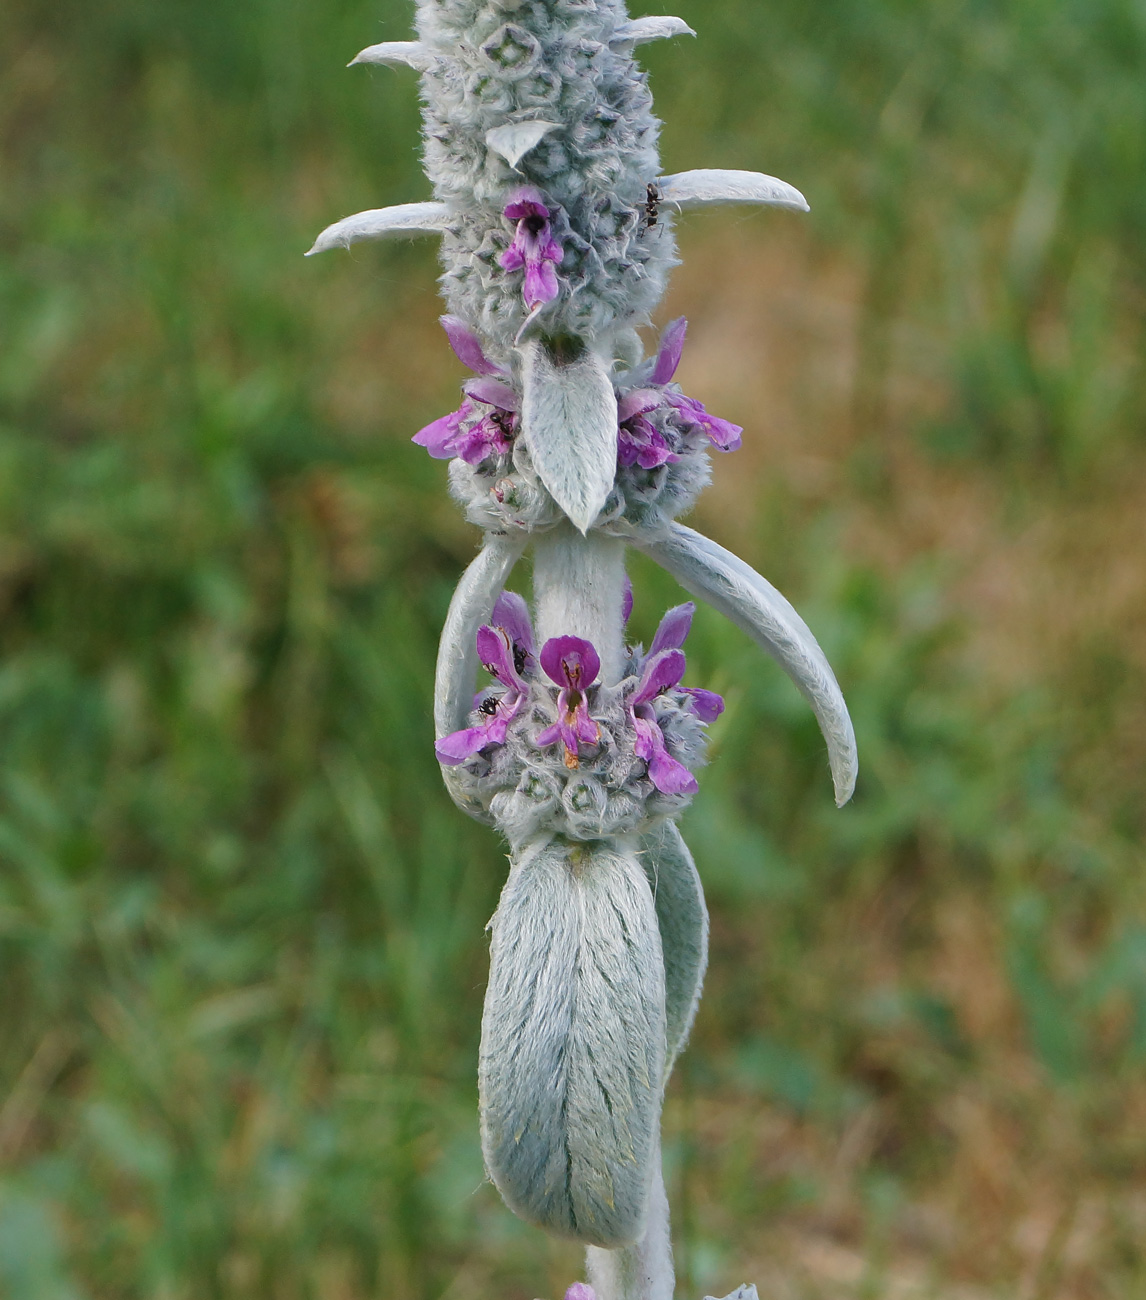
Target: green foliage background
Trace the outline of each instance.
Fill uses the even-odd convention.
[[[8,1300],[263,1298],[427,1300],[558,1296],[579,1271],[577,1253],[517,1224],[482,1180],[474,1076],[488,920],[506,870],[498,844],[449,805],[433,760],[429,714],[436,633],[474,538],[446,499],[441,468],[407,445],[410,432],[454,405],[458,370],[437,330],[434,250],[418,244],[301,261],[320,227],[357,209],[422,198],[415,83],[406,73],[341,69],[361,46],[408,34],[411,6],[398,0],[5,0],[0,99],[0,1294]],[[714,910],[713,972],[692,1047],[674,1081],[665,1122],[683,1296],[725,1290],[750,1275],[777,1296],[1135,1296],[1146,1281],[1140,1245],[1146,1225],[1146,913],[1143,909],[1146,635],[1143,307],[1146,290],[1146,10],[1133,0],[684,0],[700,40],[642,49],[665,124],[666,169],[737,165],[785,176],[810,195],[813,217],[696,218],[681,224],[685,265],[668,314],[731,320],[750,353],[772,290],[769,273],[843,314],[815,346],[845,375],[846,400],[823,409],[814,390],[791,397],[829,479],[808,489],[802,448],[768,437],[768,403],[694,384],[710,406],[750,426],[743,469],[722,460],[702,527],[750,558],[801,607],[835,664],[857,724],[863,776],[854,805],[834,810],[821,741],[795,690],[740,635],[702,612],[690,646],[691,678],[728,693],[706,782],[685,823]],[[662,574],[634,564],[641,635],[678,593]],[[759,348],[773,392],[795,381]]]

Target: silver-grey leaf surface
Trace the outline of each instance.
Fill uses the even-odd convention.
[[[600,512],[613,487],[617,461],[617,403],[611,379],[601,358],[589,349],[573,360],[558,361],[543,341],[529,341],[522,346],[522,434],[527,442],[536,472],[554,500],[582,533],[586,532]]]
[[[630,43],[634,46],[656,40],[685,35],[695,36],[696,32],[681,18],[669,16],[644,16],[618,24],[610,40],[610,44]]]
[[[809,207],[803,195],[791,185],[777,178],[751,171],[716,169],[697,169],[663,177],[658,182],[661,200],[683,209],[732,204],[747,204],[783,207],[799,211],[808,211]]]
[[[688,1038],[700,999],[707,962],[709,923],[702,885],[691,854],[675,824],[667,821],[640,840],[640,856],[653,892],[665,970],[666,1035],[666,1079]]]
[[[364,211],[347,217],[329,226],[322,231],[306,255],[309,256],[335,248],[347,249],[356,242],[393,237],[408,237],[423,234],[441,234],[451,223],[451,213],[446,204],[438,202],[420,202]]]
[[[506,160],[512,168],[516,169],[521,158],[532,149],[550,132],[558,128],[558,124],[544,121],[530,121],[510,124],[491,129],[486,132],[485,139],[487,146]]]
[[[476,636],[478,628],[490,618],[494,605],[525,545],[525,537],[499,537],[487,535],[483,548],[467,568],[453,594],[440,639],[435,677],[434,726],[436,740],[465,727],[472,706],[477,670]],[[492,825],[492,820],[482,807],[463,794],[454,768],[444,764],[441,770],[447,789],[458,806],[479,820]]]
[[[394,66],[406,66],[422,71],[429,67],[435,58],[434,53],[420,41],[388,41],[369,46],[358,53],[347,66],[367,64]]]
[[[644,1231],[657,1148],[665,1047],[664,974],[654,905],[645,874],[632,852],[602,842],[592,845],[551,844],[526,850],[512,868],[491,926],[491,965],[483,1018],[479,1071],[483,1152],[489,1173],[510,1208],[522,1217],[557,1234],[611,1249],[634,1243]]]
[[[853,794],[858,768],[855,737],[848,710],[833,671],[816,640],[789,602],[749,565],[703,535],[678,523],[652,538],[634,537],[634,542],[676,578],[686,590],[712,605],[750,636],[782,666],[811,705],[827,743],[837,803],[841,807]]]

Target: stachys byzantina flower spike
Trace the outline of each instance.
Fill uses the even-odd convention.
[[[744,431],[682,391],[677,379],[688,323],[672,321],[647,359],[637,331],[647,325],[676,260],[673,221],[684,210],[724,202],[807,210],[799,191],[769,175],[704,168],[662,176],[650,92],[633,53],[645,41],[694,33],[679,17],[629,18],[619,0],[418,0],[417,39],[368,46],[352,62],[415,69],[421,76],[429,198],[352,215],[322,231],[311,252],[392,236],[439,235],[448,343],[469,371],[458,408],[413,435],[432,457],[449,460],[449,488],[485,539],[453,597],[442,636],[435,685],[436,750],[449,793],[463,810],[498,829],[510,846],[510,873],[493,921],[479,1073],[483,1150],[489,1174],[510,1206],[529,1221],[588,1244],[588,1281],[570,1286],[566,1300],[672,1300],[673,1284],[667,1201],[660,1172],[659,1119],[663,1086],[692,1025],[706,962],[708,923],[699,876],[674,822],[696,788],[708,728],[724,708],[719,695],[685,682],[691,602],[667,612],[647,652],[624,637],[634,595],[625,572],[625,547],[636,546],[749,634],[786,670],[811,704],[826,739],[838,803],[849,799],[856,776],[854,733],[836,680],[814,637],[789,603],[748,564],[677,521],[708,481],[710,452],[734,452]],[[533,549],[533,609],[505,585],[527,546]]]

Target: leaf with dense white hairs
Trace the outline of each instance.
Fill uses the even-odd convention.
[[[657,182],[661,201],[682,209],[731,204],[747,204],[777,206],[799,211],[809,211],[809,205],[802,194],[786,182],[764,174],[750,171],[715,169],[698,169],[663,177]]]
[[[686,1042],[695,1016],[707,964],[709,923],[702,885],[691,854],[675,824],[667,821],[641,839],[639,855],[653,891],[665,969],[666,1033],[666,1079]]]
[[[725,1300],[759,1300],[757,1289],[754,1284],[742,1284],[733,1292],[723,1299]],[[709,1296],[704,1300],[716,1300],[716,1298]]]
[[[521,158],[538,144],[549,132],[558,128],[558,124],[541,121],[527,121],[494,128],[486,132],[485,140],[488,147],[508,162],[511,168],[516,169]]]
[[[631,43],[635,46],[655,40],[675,37],[681,35],[695,36],[696,32],[681,18],[669,16],[648,16],[634,19],[618,24],[610,40],[610,44]]]
[[[586,1252],[586,1270],[593,1291],[583,1300],[673,1300],[675,1282],[672,1256],[669,1209],[661,1166],[659,1133],[657,1147],[652,1158],[653,1174],[645,1232],[633,1245],[619,1249],[603,1249],[590,1245]],[[572,1300],[568,1292],[565,1300]]]
[[[522,430],[538,476],[555,501],[579,530],[586,534],[612,490],[616,471],[618,429],[616,396],[604,361],[589,349],[569,361],[557,359],[544,341],[532,341],[522,345]]]
[[[345,218],[329,226],[319,235],[307,256],[340,247],[347,249],[358,241],[394,237],[408,237],[424,234],[440,234],[450,225],[453,218],[447,205],[440,202],[420,202],[364,211]]]
[[[511,1209],[524,1218],[559,1235],[610,1249],[634,1243],[644,1231],[654,1175],[665,1053],[664,973],[654,903],[645,874],[632,852],[608,842],[579,845],[540,842],[515,860],[491,924],[491,957],[479,1058],[479,1088],[483,1154],[490,1176]]]
[[[748,634],[782,666],[811,705],[827,743],[837,805],[843,806],[853,794],[857,773],[857,758],[854,732],[846,704],[832,670],[817,641],[789,602],[750,566],[708,538],[680,524],[673,524],[666,532],[649,539],[637,536],[632,540],[663,567],[687,590],[710,604]]]
[[[371,64],[393,66],[407,66],[419,71],[425,71],[432,65],[436,57],[428,47],[417,41],[390,41],[373,45],[362,50],[349,62],[348,67],[364,64]]]
[[[435,679],[434,722],[436,740],[464,728],[472,707],[477,667],[476,636],[478,628],[489,620],[493,607],[525,545],[525,534],[518,537],[488,537],[482,550],[466,569],[452,597],[440,640]],[[478,803],[462,795],[456,770],[443,764],[443,778],[452,798],[464,811],[487,824],[492,824],[492,819]]]

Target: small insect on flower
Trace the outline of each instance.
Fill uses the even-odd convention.
[[[655,184],[650,182],[646,187],[646,201],[645,205],[646,229],[653,229],[658,224],[660,193],[659,189]]]

